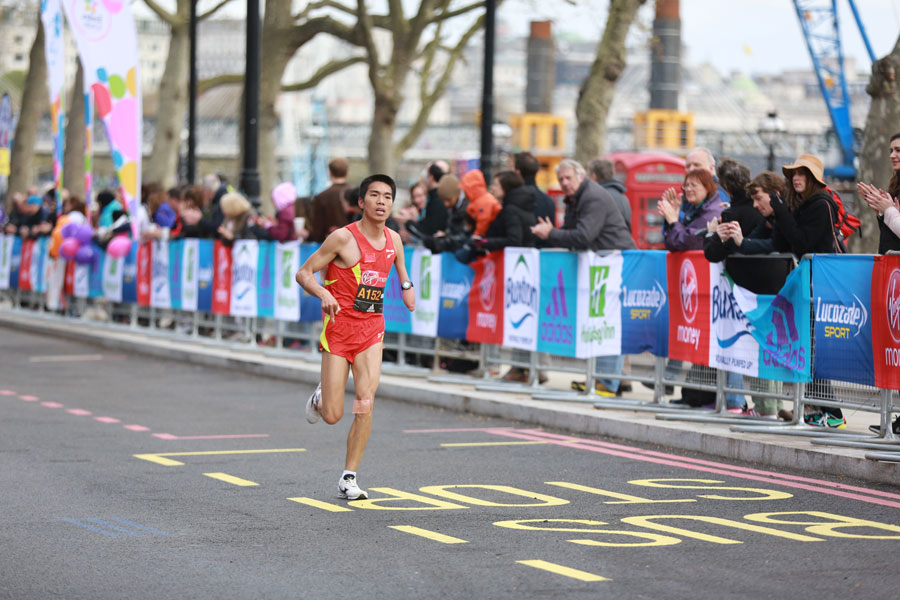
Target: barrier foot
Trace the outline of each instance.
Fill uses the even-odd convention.
[[[867,459],[886,462],[891,462],[900,463],[900,452],[893,452],[889,453],[866,453],[865,458]]]

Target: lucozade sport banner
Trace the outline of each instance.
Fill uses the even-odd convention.
[[[534,351],[537,347],[539,288],[540,282],[540,268],[539,251],[534,248],[506,247],[504,251],[504,268],[503,345],[510,347]]]
[[[307,293],[300,287],[301,300],[300,315],[301,322],[322,322],[321,302],[318,298]],[[300,246],[300,265],[302,266],[319,247],[319,244],[304,244]],[[321,277],[321,272],[315,273],[318,283],[322,284]],[[409,263],[407,263],[407,269],[409,269]],[[407,262],[409,259],[409,255],[407,255]]]
[[[623,257],[621,302],[622,306],[622,354],[638,354],[646,351],[656,356],[668,356],[668,293],[666,271],[666,252],[661,250],[627,250],[622,252]]]
[[[578,308],[576,346],[576,357],[583,358],[602,356],[617,356],[621,354],[622,325],[621,304],[621,297],[623,258],[620,252],[605,254],[590,252],[583,252],[578,254]]]
[[[172,309],[181,310],[183,305],[183,274],[182,276],[184,254],[183,249],[184,243],[183,239],[169,241],[169,270],[168,274],[170,295],[170,303]]]
[[[469,296],[469,319],[466,336],[469,341],[499,345],[503,343],[504,263],[504,252],[496,251],[471,263],[475,276]]]
[[[53,163],[54,185],[57,204],[57,213],[61,212],[61,195],[63,172],[63,159],[65,135],[65,46],[63,36],[63,22],[60,4],[61,0],[41,0],[41,19],[43,24],[45,53],[48,75],[48,86],[51,114],[51,128],[54,146],[53,155]]]
[[[873,331],[873,344],[875,385],[882,388],[900,389],[900,255],[875,256],[871,280],[871,299]]]
[[[137,239],[137,215],[140,202],[139,185],[141,178],[142,113],[137,35],[129,1],[120,0],[60,0],[63,6],[84,67],[85,81],[92,89],[97,114],[103,122],[110,147],[114,167],[131,217],[133,237]]]
[[[441,253],[441,272],[439,316],[437,320],[438,328],[437,335],[443,338],[464,340],[468,322],[468,297],[474,277],[474,271],[470,266],[459,262],[451,252]]]
[[[668,336],[669,340],[669,357],[697,364],[707,364],[709,354],[709,331],[710,307],[709,264],[701,251],[671,252],[667,257],[667,280],[670,299]]]

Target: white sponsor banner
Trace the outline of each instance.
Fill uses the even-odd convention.
[[[232,249],[232,280],[231,313],[234,316],[257,317],[257,277],[259,248],[257,240],[236,240]]]
[[[579,254],[577,279],[578,283],[576,339],[576,357],[583,358],[602,356],[617,356],[621,354],[621,299],[623,256],[619,251],[608,254],[601,254],[594,252],[585,252]]]
[[[503,345],[521,349],[535,351],[537,346],[539,289],[540,282],[539,261],[539,251],[534,248],[523,248],[509,247],[504,249],[504,268],[505,272],[504,291],[505,304],[504,308]]]
[[[198,304],[199,282],[198,276],[199,268],[199,240],[195,238],[185,238],[183,246],[183,251],[181,277],[181,288],[182,292],[181,305],[182,310],[187,311],[196,311]]]
[[[437,337],[437,320],[440,303],[441,259],[439,255],[434,255],[428,250],[424,248],[416,248],[413,253],[411,280],[413,282],[416,295],[416,309],[412,314],[412,334]]]
[[[49,310],[59,310],[62,306],[63,289],[65,277],[66,262],[62,259],[58,258],[52,258],[47,261],[46,305]]]
[[[299,242],[275,243],[275,299],[274,315],[277,319],[289,321],[300,321],[300,291],[294,277],[300,266],[300,251]]]
[[[169,245],[167,241],[159,240],[152,240],[152,247],[151,278],[151,296],[150,303],[151,307],[168,309],[171,308],[171,290],[169,274]]]
[[[102,282],[104,298],[112,302],[122,302],[124,274],[124,257],[115,258],[107,254],[103,264]]]
[[[750,376],[758,376],[760,349],[758,343],[750,332],[752,327],[745,316],[745,311],[756,309],[757,299],[755,294],[737,286],[733,288],[725,273],[723,263],[710,263],[710,323],[709,366],[720,369]]]
[[[77,298],[87,298],[89,295],[89,285],[90,265],[86,264],[80,264],[76,263],[74,270],[73,289],[73,295]]]
[[[9,283],[11,272],[13,247],[15,236],[11,235],[0,234],[0,290],[9,289]]]

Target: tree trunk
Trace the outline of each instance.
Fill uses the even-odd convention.
[[[392,98],[383,94],[376,93],[373,116],[368,145],[368,153],[370,173],[381,173],[394,176],[395,163],[394,156],[394,144],[393,139],[398,111],[397,104]]]
[[[603,36],[598,46],[596,56],[588,76],[582,85],[576,107],[577,127],[576,131],[575,152],[576,159],[584,164],[603,152],[607,129],[606,122],[617,81],[625,67],[625,39],[638,10],[645,0],[610,0],[607,21]]]
[[[77,72],[70,96],[66,129],[63,173],[65,186],[72,195],[90,201],[90,199],[85,199],[85,155],[84,151],[85,135],[85,110],[83,80],[84,75],[82,62],[78,60]]]
[[[187,22],[171,26],[171,36],[167,60],[158,91],[157,113],[154,139],[150,158],[144,163],[143,176],[145,181],[158,183],[165,187],[170,187],[176,183],[179,157],[188,105],[188,81],[190,38]]]
[[[44,32],[41,19],[37,18],[37,34],[31,49],[29,59],[29,68],[25,81],[19,118],[16,128],[11,153],[10,175],[7,188],[11,192],[24,192],[29,185],[35,183],[34,158],[39,126],[42,115],[49,110],[47,75],[44,44]]]
[[[864,132],[863,144],[859,156],[859,167],[858,180],[886,189],[892,174],[889,156],[890,152],[890,136],[900,131],[900,68],[900,38],[891,53],[872,64],[872,76],[866,91],[872,98]],[[857,197],[857,211],[862,223],[861,227],[862,237],[854,235],[850,240],[850,250],[855,253],[876,253],[878,247],[879,231],[874,212],[867,207],[864,200]]]

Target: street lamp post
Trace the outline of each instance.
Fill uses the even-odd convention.
[[[767,170],[774,171],[775,165],[775,146],[786,131],[785,123],[777,116],[777,112],[773,110],[768,113],[765,119],[760,122],[758,130],[758,134],[762,142],[766,145],[768,149]]]

